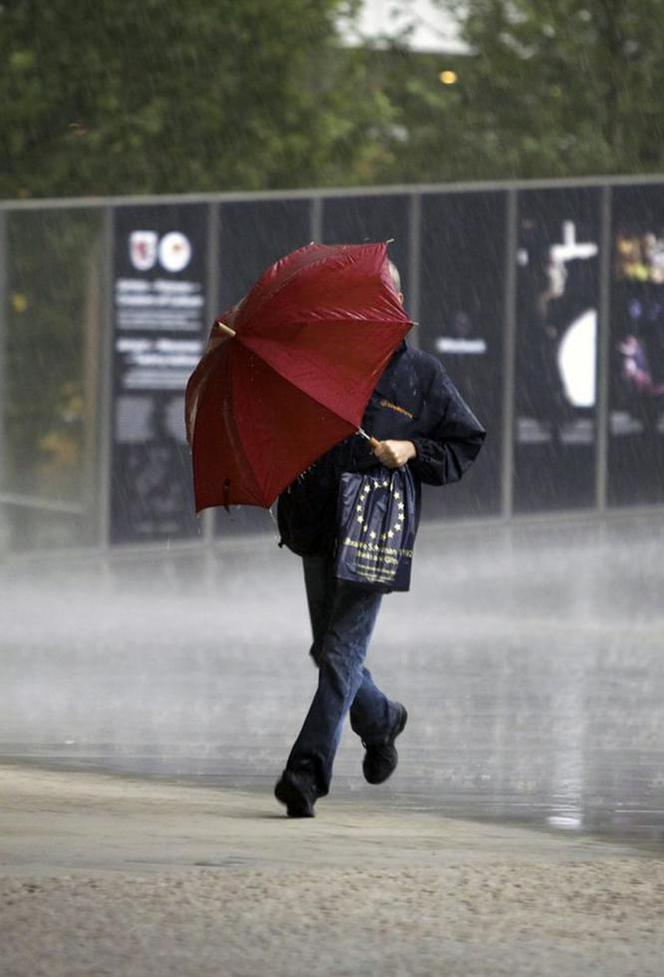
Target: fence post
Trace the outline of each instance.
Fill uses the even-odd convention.
[[[310,219],[310,231],[311,241],[317,243],[322,243],[323,229],[323,199],[320,191],[311,198]]]
[[[102,253],[101,259],[102,277],[102,333],[99,345],[100,353],[99,376],[99,435],[97,501],[97,544],[103,550],[109,549],[110,541],[111,479],[113,381],[113,286],[113,206],[106,206],[103,210]]]
[[[600,255],[599,305],[598,314],[596,376],[597,384],[596,399],[596,504],[599,514],[605,514],[607,504],[609,417],[610,315],[610,284],[612,249],[611,226],[612,188],[606,184],[601,191]]]
[[[215,315],[219,314],[221,310],[217,308],[220,295],[220,263],[223,259],[219,248],[221,221],[223,217],[222,205],[217,202],[209,202],[207,210],[207,229],[208,233],[207,252],[207,267],[206,271],[207,279],[206,306],[207,322],[211,323]],[[215,541],[216,509],[208,509],[201,515],[203,544],[209,549]],[[203,345],[207,340],[207,334],[203,339]]]
[[[502,515],[505,520],[511,518],[513,511],[514,441],[516,354],[516,283],[518,235],[517,231],[518,207],[518,197],[516,188],[512,188],[507,191],[505,268],[504,324],[503,373],[503,439],[502,462]]]
[[[6,476],[8,457],[6,429],[6,417],[8,405],[7,388],[7,343],[8,339],[7,318],[8,299],[7,286],[8,282],[7,267],[8,254],[7,243],[7,212],[3,207],[0,211],[0,492],[7,490]],[[0,500],[0,557],[9,550],[10,543],[10,534],[6,508]]]
[[[415,323],[419,323],[421,269],[420,265],[421,257],[421,229],[422,197],[421,193],[412,193],[410,197],[409,216],[409,245],[408,268],[408,294],[406,298],[407,308],[411,318]],[[420,328],[417,324],[409,335],[409,342],[419,348],[420,344]]]

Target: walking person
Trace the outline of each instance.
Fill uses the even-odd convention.
[[[486,432],[453,385],[439,359],[409,346],[404,341],[393,354],[369,401],[361,427],[375,438],[373,445],[354,435],[323,455],[279,497],[278,514],[282,543],[302,557],[313,642],[310,653],[320,673],[314,698],[274,792],[285,806],[289,817],[313,817],[315,801],[329,793],[334,759],[347,714],[364,747],[363,774],[371,785],[385,782],[396,769],[398,758],[395,742],[406,726],[408,715],[405,706],[388,698],[375,683],[364,663],[383,595],[370,588],[335,578],[334,562],[338,489],[342,472],[364,472],[379,464],[391,469],[409,466],[417,487],[417,519],[419,515],[420,484],[442,485],[459,480],[478,454]],[[398,269],[390,262],[390,273],[403,304]]]

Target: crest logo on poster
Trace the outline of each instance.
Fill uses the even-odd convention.
[[[164,269],[172,273],[180,272],[188,265],[191,258],[191,246],[187,237],[182,233],[175,231],[167,234],[162,238],[159,244],[159,260]]]
[[[139,271],[146,271],[152,269],[156,263],[157,255],[158,234],[153,231],[138,230],[131,232],[129,240],[129,252],[132,265]]]
[[[156,231],[138,230],[131,233],[129,239],[129,252],[132,265],[137,271],[150,271],[158,261],[167,272],[177,273],[185,269],[191,260],[192,248],[188,238],[180,232],[176,231],[169,232],[160,239]]]

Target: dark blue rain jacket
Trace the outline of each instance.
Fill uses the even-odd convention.
[[[370,435],[380,440],[412,440],[418,455],[408,463],[417,484],[417,516],[419,520],[420,484],[442,485],[459,480],[480,451],[486,432],[455,387],[438,359],[403,342],[394,354],[376,386],[363,417],[362,428]],[[279,499],[277,513],[282,544],[300,555],[331,555],[335,545],[337,500],[340,474],[345,471],[364,471],[378,464],[368,441],[354,434],[326,453],[282,493]]]

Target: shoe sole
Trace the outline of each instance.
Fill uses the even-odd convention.
[[[279,802],[285,805],[287,809],[287,816],[293,818],[310,818],[315,817],[315,812],[313,808],[309,803],[295,787],[287,782],[279,781],[275,788],[275,796]]]
[[[404,730],[408,720],[408,713],[406,707],[402,705],[402,717],[399,726],[394,735],[393,742]]]
[[[406,707],[402,705],[402,714],[398,725],[391,739],[391,744],[393,745],[397,738],[405,729],[408,719],[408,713]],[[363,771],[365,779],[370,785],[378,785],[387,781],[392,775],[396,769],[396,763],[395,766],[386,776],[379,780],[371,779],[367,777],[363,766]],[[398,760],[398,753],[397,755],[397,762]]]

